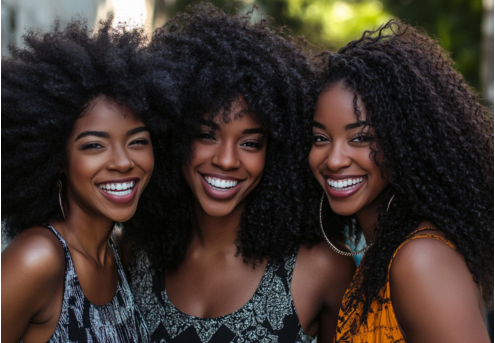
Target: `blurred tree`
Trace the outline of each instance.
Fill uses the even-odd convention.
[[[416,26],[423,27],[429,35],[438,38],[442,47],[451,53],[457,69],[473,87],[480,90],[481,33],[481,20],[483,11],[482,0],[209,0],[229,13],[246,12],[256,3],[260,8],[261,12],[274,18],[277,24],[289,26],[296,35],[303,35],[312,43],[323,48],[336,50],[361,35],[364,30],[376,28],[393,17],[399,18]],[[197,0],[155,0],[155,27],[162,25],[168,18],[177,12],[183,11],[191,4],[198,2]]]
[[[430,35],[438,38],[443,48],[450,52],[453,59],[456,63],[456,68],[472,86],[479,90],[481,86],[480,81],[480,74],[481,46],[482,36],[481,23],[483,12],[482,0],[399,0],[382,0],[386,9],[395,16],[407,21],[416,26],[423,27]]]

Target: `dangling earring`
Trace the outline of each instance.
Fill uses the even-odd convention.
[[[59,190],[59,194],[58,195],[60,208],[62,212],[64,220],[66,220],[65,214],[62,203],[61,195],[62,187],[62,183],[60,179],[59,181],[58,179],[57,184]]]
[[[387,208],[386,213],[388,213],[390,206],[395,195],[395,193],[391,198],[388,204]]]

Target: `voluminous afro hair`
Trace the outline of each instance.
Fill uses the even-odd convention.
[[[307,158],[311,144],[308,134],[310,127],[309,115],[312,111],[311,91],[314,87],[314,71],[302,49],[283,28],[271,29],[267,20],[252,24],[252,12],[245,15],[227,15],[210,4],[204,2],[194,7],[191,13],[178,14],[163,27],[155,31],[149,46],[149,53],[154,55],[156,61],[176,63],[181,79],[183,109],[170,135],[163,135],[155,145],[157,156],[155,173],[168,176],[161,185],[162,196],[154,200],[162,207],[161,219],[163,223],[161,230],[154,231],[149,227],[126,227],[126,235],[132,242],[148,251],[154,268],[161,270],[175,267],[183,260],[189,242],[194,221],[192,213],[192,195],[180,170],[191,158],[191,144],[202,119],[207,113],[211,119],[218,115],[229,121],[231,104],[242,96],[248,108],[244,112],[255,113],[266,131],[267,149],[264,173],[259,185],[248,197],[236,242],[238,250],[245,262],[255,264],[264,259],[279,261],[296,250],[302,244],[311,245],[319,241],[317,215],[319,191],[309,168]],[[151,88],[161,88],[158,81]],[[155,96],[159,97],[159,91],[154,91]],[[158,116],[161,108],[156,108]]]
[[[366,118],[374,129],[376,142],[370,155],[388,176],[390,187],[384,192],[375,231],[375,243],[367,252],[360,267],[362,284],[351,296],[351,302],[364,301],[365,307],[361,320],[365,320],[372,301],[379,298],[379,291],[386,282],[388,266],[394,252],[410,233],[424,220],[430,220],[452,241],[463,256],[476,282],[482,286],[484,299],[490,301],[493,289],[493,122],[486,109],[480,105],[474,92],[454,69],[452,61],[434,40],[397,20],[392,20],[375,31],[366,31],[360,39],[352,42],[330,57],[319,87],[323,91],[339,84],[354,92],[356,115],[360,115],[357,105],[358,96],[364,104]],[[395,195],[387,214],[387,203]]]
[[[92,33],[83,19],[75,19],[63,28],[57,20],[52,31],[47,33],[31,30],[24,36],[25,48],[11,48],[11,57],[2,59],[2,219],[5,234],[11,239],[23,229],[46,222],[51,219],[62,219],[58,201],[57,181],[60,177],[60,171],[67,158],[66,146],[76,121],[96,98],[126,106],[140,116],[147,126],[153,126],[144,114],[148,107],[144,78],[146,63],[142,62],[143,55],[138,52],[148,41],[141,28],[126,29],[122,23],[119,29],[112,29],[112,17],[100,22],[98,30]],[[146,209],[151,200],[146,189],[141,200],[140,207]],[[150,185],[154,182],[152,177]]]

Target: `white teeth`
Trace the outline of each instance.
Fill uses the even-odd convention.
[[[133,188],[134,188],[134,181],[130,181],[130,182],[102,184],[98,186],[101,189],[110,194],[121,196],[127,195],[131,193]]]
[[[221,190],[226,190],[230,189],[234,187],[238,184],[238,181],[234,180],[229,180],[214,178],[208,176],[204,176],[204,178],[207,183],[214,188]]]
[[[361,183],[363,180],[362,176],[359,178],[355,178],[343,180],[335,180],[327,179],[327,182],[329,186],[336,190],[347,190],[353,188],[357,185]]]

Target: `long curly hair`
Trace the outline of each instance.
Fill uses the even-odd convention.
[[[125,225],[126,238],[136,246],[146,250],[155,269],[162,270],[175,267],[183,260],[190,240],[194,218],[192,214],[192,194],[182,175],[181,167],[191,159],[191,144],[200,122],[208,112],[210,118],[223,115],[223,120],[229,121],[231,103],[241,95],[247,105],[246,112],[254,112],[267,133],[267,152],[263,177],[256,189],[248,196],[236,241],[237,253],[246,262],[255,265],[264,259],[279,261],[296,250],[302,244],[313,245],[321,239],[318,231],[317,214],[319,191],[307,163],[311,143],[307,133],[310,129],[309,113],[313,111],[314,70],[299,43],[283,28],[270,28],[270,21],[265,19],[253,24],[252,12],[245,15],[227,15],[207,2],[192,7],[191,13],[178,14],[155,32],[148,48],[158,71],[161,64],[173,61],[180,75],[182,92],[182,111],[175,121],[174,128],[169,135],[160,134],[161,127],[155,127],[156,135],[160,137],[154,146],[157,152],[154,171],[160,179],[161,196],[154,198],[161,211],[154,219],[163,222],[159,231],[142,225],[145,219],[136,219],[136,225]],[[159,102],[161,82],[157,79],[150,88],[157,99],[151,106],[160,117],[162,108]]]
[[[112,28],[112,16],[100,22],[97,31],[92,32],[83,18],[76,18],[63,28],[57,20],[50,32],[30,31],[24,35],[25,48],[11,47],[11,57],[2,58],[2,119],[2,201],[2,227],[7,237],[12,238],[22,230],[55,219],[62,220],[58,199],[57,181],[60,177],[61,167],[66,163],[67,155],[66,147],[76,121],[96,98],[103,98],[128,107],[141,117],[147,126],[154,126],[154,121],[145,115],[148,107],[145,77],[147,64],[143,62],[145,55],[139,52],[147,44],[148,39],[142,28],[126,28],[123,23],[119,28]],[[147,189],[143,194],[140,208],[146,212],[147,204],[152,203]],[[161,97],[173,103],[174,87],[169,87],[169,93],[164,93]],[[152,177],[148,188],[153,188],[154,181]]]
[[[493,118],[479,102],[476,94],[455,70],[452,61],[434,40],[416,29],[397,20],[392,20],[376,30],[364,32],[361,38],[340,49],[337,54],[321,56],[327,63],[318,87],[318,93],[340,83],[354,93],[356,116],[360,115],[357,106],[358,97],[363,101],[366,116],[375,132],[376,143],[370,155],[388,176],[390,185],[384,193],[379,208],[378,222],[375,226],[375,243],[367,252],[360,266],[360,286],[350,295],[351,307],[362,301],[365,307],[360,322],[365,321],[372,302],[379,299],[379,292],[386,282],[388,266],[394,252],[410,233],[424,220],[430,220],[452,241],[463,256],[475,281],[483,288],[483,297],[487,303],[491,302],[493,287]],[[357,221],[346,221],[355,235],[360,230]],[[395,195],[387,214],[387,203]]]

